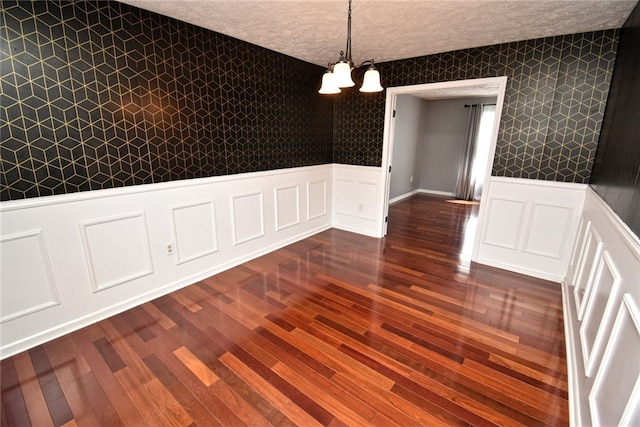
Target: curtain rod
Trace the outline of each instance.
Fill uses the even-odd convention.
[[[478,106],[478,104],[465,104],[464,107],[467,108],[474,106]],[[494,106],[497,104],[493,103],[495,104],[482,104],[483,106],[487,105],[485,106]]]

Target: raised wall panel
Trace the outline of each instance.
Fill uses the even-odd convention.
[[[577,275],[586,246],[588,234],[591,228],[592,222],[587,213],[586,212],[581,215],[580,222],[578,228],[578,232],[572,253],[571,260],[569,265],[568,282],[571,286],[575,286]]]
[[[556,259],[561,259],[563,255],[566,238],[569,228],[569,222],[572,216],[572,206],[567,206],[550,204],[535,202],[531,202],[531,211],[523,251],[529,253]]]
[[[333,177],[332,184],[329,190],[333,196],[330,195],[332,203],[329,209],[332,213],[332,224],[335,228],[379,238],[383,236],[383,222],[385,206],[384,199],[384,175],[381,168],[373,167],[360,167],[348,165],[333,165]]]
[[[145,216],[143,212],[95,220],[80,224],[87,264],[90,274],[93,291],[96,292],[129,282],[153,273],[153,268]]]
[[[256,192],[232,197],[233,240],[233,244],[236,245],[264,236],[264,213],[263,192]]]
[[[213,201],[205,201],[171,208],[177,260],[177,265],[212,254],[218,251],[218,246],[215,215],[215,207]]]
[[[485,201],[481,204],[478,217],[479,225],[474,247],[474,261],[485,264],[556,282],[562,282],[566,280],[572,254],[569,249],[573,247],[584,200],[585,185],[569,183],[552,182],[500,177],[492,177],[483,197]]]
[[[378,193],[378,184],[376,183],[357,181],[357,197],[358,207],[356,217],[372,221],[376,221],[376,217],[378,208],[376,204]]]
[[[596,268],[596,260],[600,255],[603,249],[603,242],[596,230],[590,227],[587,233],[584,249],[577,268],[576,274],[576,278],[574,282],[574,296],[576,307],[578,320],[582,320],[586,307],[587,300],[585,297],[588,290],[592,285]]]
[[[525,200],[501,198],[491,198],[489,202],[486,226],[482,243],[509,249],[517,250],[518,242],[522,226],[523,218],[525,210]]]
[[[275,188],[276,229],[277,231],[300,224],[299,203],[299,188],[297,184],[293,186]]]
[[[617,288],[620,281],[620,277],[614,264],[607,251],[603,251],[598,260],[592,286],[584,298],[588,301],[583,321],[580,330],[580,335],[585,365],[585,375],[591,376],[612,322],[615,308]]]
[[[622,299],[612,330],[605,349],[602,362],[596,374],[594,384],[589,397],[589,404],[593,426],[640,426],[640,352],[640,312],[631,295],[626,294]]]
[[[307,184],[307,220],[310,220],[324,216],[327,212],[327,189],[326,180],[321,181],[311,182]]]
[[[0,249],[2,269],[0,271],[0,323],[33,313],[56,305],[60,303],[53,273],[42,230],[34,230],[28,232],[1,237],[0,242]]]
[[[353,212],[355,195],[354,185],[355,185],[353,180],[336,179],[335,182],[336,192],[335,190],[334,210],[336,214],[348,215],[349,216],[354,216],[354,210]]]

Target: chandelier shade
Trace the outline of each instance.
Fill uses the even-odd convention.
[[[336,83],[334,74],[331,70],[327,70],[322,78],[322,85],[319,91],[320,94],[336,94],[341,92],[341,90]]]
[[[360,91],[366,93],[381,92],[383,88],[380,83],[380,75],[378,71],[374,66],[374,59],[368,60],[355,67],[351,57],[351,6],[352,0],[349,0],[347,36],[346,50],[340,52],[340,59],[335,63],[330,63],[327,70],[323,76],[321,88],[318,92],[321,94],[333,94],[340,93],[342,88],[346,88],[356,86],[351,75],[352,69],[368,65],[370,66],[365,73],[363,83]]]
[[[379,92],[383,90],[380,81],[380,75],[378,70],[372,64],[366,72],[365,72],[362,86],[359,90],[361,92],[370,93]]]
[[[338,87],[343,88],[356,86],[351,77],[351,65],[348,63],[343,61],[335,64],[333,68],[333,72],[335,81]]]

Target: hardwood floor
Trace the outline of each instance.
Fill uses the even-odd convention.
[[[337,230],[327,231],[1,362],[2,426],[93,425],[200,426],[298,426],[568,425],[566,363],[560,285],[474,264],[468,262],[477,206],[451,203],[442,198],[416,196],[391,207],[388,237],[376,239]]]

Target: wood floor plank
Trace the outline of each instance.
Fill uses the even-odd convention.
[[[232,354],[226,353],[220,357],[220,361],[224,364],[246,382],[252,386],[255,390],[288,417],[294,424],[302,426],[322,426],[323,424],[313,417],[303,409],[296,405],[285,395],[277,388]]]
[[[13,358],[18,381],[15,387],[20,387],[23,394],[28,397],[24,401],[30,422],[37,426],[54,426],[53,422],[49,414],[42,390],[39,385],[37,376],[30,359],[27,353],[22,353]],[[6,371],[3,368],[2,375],[12,375]]]
[[[62,391],[74,416],[73,421],[78,424],[83,425],[97,425],[100,423],[94,411],[94,407],[84,392],[80,378],[83,374],[82,364],[84,365],[82,357],[73,355],[66,344],[64,339],[54,342],[45,344],[45,350],[48,355]],[[107,401],[104,405],[108,408],[112,405]]]
[[[128,366],[114,373],[114,375],[130,400],[136,408],[140,417],[148,423],[156,425],[163,425],[163,417],[156,412],[157,407],[152,401],[143,385],[139,383],[138,379]]]
[[[389,207],[388,235],[383,240],[333,229],[325,231],[141,305],[1,362],[1,427],[37,425],[98,426],[151,425],[186,426],[404,426],[567,426],[569,421],[567,376],[561,290],[558,284],[472,263],[462,243],[477,215],[478,205],[450,203],[445,198],[417,195]]]
[[[272,369],[280,376],[287,381],[298,388],[306,390],[310,397],[334,416],[348,425],[368,425],[375,414],[372,408],[361,403],[356,408],[360,410],[356,412],[346,405],[355,399],[346,399],[340,400],[339,396],[333,395],[328,388],[322,388],[322,383],[314,382],[301,373],[280,362]]]
[[[83,375],[83,383],[94,387],[85,389],[88,394],[91,391],[88,398],[92,401],[101,397],[101,392],[107,397],[121,421],[127,424],[144,424],[144,419],[141,415],[112,371],[94,345],[94,339],[102,333],[98,324],[88,327],[75,334],[70,343],[75,354],[81,354],[91,368],[91,372]]]
[[[55,425],[61,425],[70,421],[74,418],[73,414],[63,393],[48,356],[43,346],[38,346],[28,351],[37,378],[43,393],[52,420]]]
[[[24,392],[28,393],[29,399],[29,406],[33,405],[35,400],[41,399],[44,403],[44,397],[38,395],[38,391],[36,387],[31,391],[22,389],[27,386],[26,381],[36,381],[28,377],[33,368],[28,366],[20,366],[16,369],[16,363],[25,358],[24,354],[2,360],[0,367],[0,379],[2,382],[2,387],[0,390],[0,400],[2,400],[2,423],[7,425],[26,426],[32,425],[29,416],[29,410],[24,396]],[[21,374],[19,377],[18,373],[18,369]]]
[[[173,354],[180,359],[183,364],[206,386],[208,387],[215,383],[219,378],[201,361],[184,346],[173,351]]]

